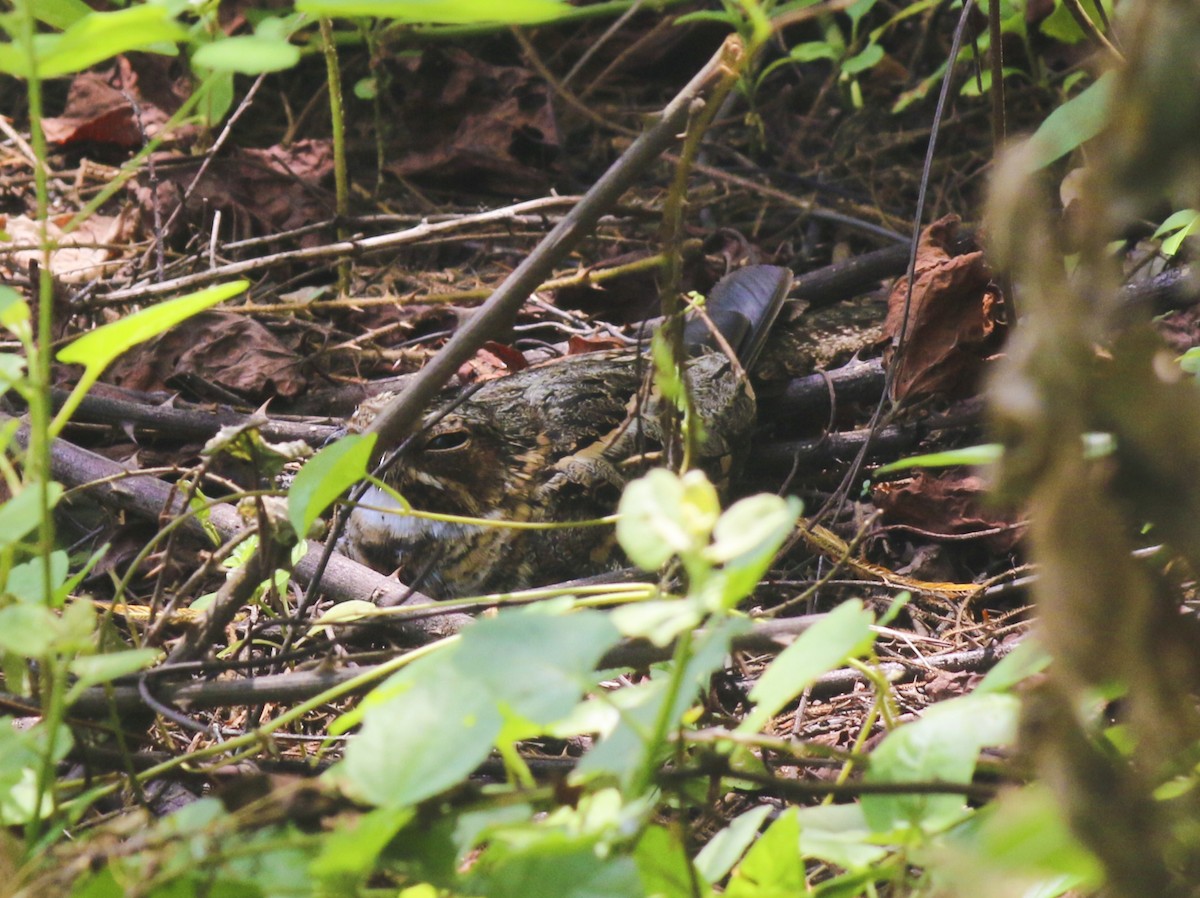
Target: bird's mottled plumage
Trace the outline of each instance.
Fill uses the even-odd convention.
[[[646,388],[648,361],[629,350],[568,357],[486,383],[417,436],[384,479],[418,510],[504,521],[535,522],[584,521],[613,513],[625,482],[650,466],[662,444],[657,394]],[[615,550],[611,526],[532,530],[450,523],[373,510],[367,506],[396,509],[393,499],[371,487],[350,516],[340,547],[350,556],[383,572],[399,571],[405,580],[433,597],[448,597],[505,591],[585,576],[612,565]],[[697,355],[686,368],[696,410],[707,435],[697,463],[714,473],[723,473],[750,433],[756,415],[753,394],[738,366],[717,350],[703,346],[705,332],[691,331],[688,342]],[[757,352],[762,332],[774,318],[791,277],[783,269],[756,265],[727,278],[713,292],[708,304],[741,302],[744,334],[733,334],[736,349],[749,339]],[[359,409],[351,426],[364,427],[383,403],[377,399]]]

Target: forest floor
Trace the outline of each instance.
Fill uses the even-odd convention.
[[[202,450],[221,428],[266,415],[271,439],[298,438],[317,446],[336,433],[364,397],[404,385],[627,148],[648,114],[661,108],[716,50],[728,29],[716,23],[672,24],[672,16],[645,12],[609,32],[605,21],[438,42],[394,40],[339,49],[346,108],[350,208],[337,217],[325,63],[314,53],[284,75],[236,79],[232,115],[218,127],[187,126],[169,137],[135,179],[97,210],[54,257],[59,336],[64,339],[169,296],[245,276],[249,293],[125,354],[94,388],[65,438],[111,462],[154,471],[165,483],[185,484],[202,467],[210,496],[272,486],[275,473],[259,458],[212,456]],[[801,497],[809,531],[786,546],[744,612],[782,628],[856,597],[882,614],[909,593],[876,644],[904,716],[966,692],[1028,627],[1020,511],[991,506],[983,476],[966,466],[871,475],[881,463],[988,442],[981,391],[1006,334],[1005,297],[981,250],[980,224],[994,152],[988,96],[971,95],[966,67],[956,77],[927,172],[933,108],[954,22],[934,9],[888,25],[883,61],[850,79],[826,60],[781,64],[752,86],[736,89],[706,134],[688,184],[681,287],[705,294],[729,270],[762,261],[790,268],[798,283],[755,376],[760,422],[737,496],[765,490]],[[664,205],[679,159],[666,155],[647,169],[525,304],[513,328],[457,370],[460,388],[549,357],[620,346],[658,312]],[[403,628],[362,626],[299,640],[288,657],[272,657],[295,609],[296,595],[249,603],[193,659],[195,674],[156,696],[176,709],[143,749],[155,759],[252,727],[326,682],[302,679],[325,662],[353,670],[462,623],[457,615],[414,617]],[[54,213],[62,219],[83,207],[183,100],[188,87],[175,59],[135,55],[47,86]],[[224,588],[219,559],[182,535],[161,543],[151,506],[73,503],[60,525],[76,553],[110,545],[81,587],[100,601],[124,583],[117,622],[141,632],[152,615],[151,644],[176,645],[181,618],[164,614]],[[776,731],[845,750],[855,746],[873,699],[862,674],[836,670],[774,724]],[[29,162],[11,140],[0,157],[7,231],[17,245],[33,243],[33,193]],[[736,716],[769,652],[747,647],[710,691],[710,713]],[[316,709],[278,740],[280,769],[307,757],[333,711]],[[1035,127],[1055,100],[1050,90],[1014,81],[1009,130]],[[786,30],[768,48],[765,63],[785,60],[787,46],[815,38],[815,25]],[[5,281],[27,285],[33,249],[0,257]],[[910,251],[916,260],[902,368],[892,353],[909,290]],[[61,480],[77,486],[105,471],[67,458]],[[336,597],[369,600],[379,583],[366,579]],[[924,177],[921,249],[909,249]],[[78,370],[62,365],[55,377],[69,387]],[[227,692],[205,695],[218,670]]]

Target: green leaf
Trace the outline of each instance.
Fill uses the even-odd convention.
[[[1200,347],[1193,347],[1181,355],[1177,360],[1182,370],[1190,374],[1195,375],[1200,374]]]
[[[901,726],[889,733],[872,754],[865,781],[877,783],[939,782],[965,784],[971,781],[979,753],[983,747],[1009,746],[1015,737],[1019,701],[1013,696],[997,693],[967,695],[931,706],[918,721]],[[902,794],[898,795],[863,795],[862,804],[868,822],[876,832],[890,832],[911,826],[930,831],[939,830],[961,818],[966,809],[965,797],[952,794]]]
[[[762,729],[772,717],[803,691],[819,676],[839,666],[847,659],[864,651],[872,641],[871,626],[875,617],[857,600],[851,600],[840,605],[806,631],[771,663],[750,692],[750,697],[757,705],[736,729],[740,733],[755,733]]]
[[[810,893],[804,861],[799,852],[800,826],[794,807],[782,813],[753,845],[735,870],[723,894],[729,898],[779,898],[786,895],[802,896]]]
[[[349,435],[323,448],[300,469],[288,491],[288,516],[298,536],[305,538],[315,521],[350,487],[365,478],[377,435],[372,433]]]
[[[851,871],[866,870],[879,863],[889,852],[873,842],[873,833],[867,823],[860,804],[856,804],[824,805],[800,809],[797,816],[801,827],[800,848],[804,858],[815,858]]]
[[[990,670],[976,688],[973,694],[977,695],[995,692],[1006,692],[1022,681],[1046,669],[1052,661],[1052,657],[1039,641],[1032,637],[1025,637],[1023,641]]]
[[[1114,72],[1107,72],[1083,91],[1054,110],[1042,123],[1028,142],[1030,170],[1043,168],[1077,148],[1100,133],[1108,125],[1116,81]]]
[[[765,545],[776,547],[794,526],[798,510],[783,498],[773,494],[758,494],[738,501],[720,516],[713,531],[713,543],[706,551],[707,558],[715,564],[723,564],[744,555],[756,553]]]
[[[802,509],[800,501],[793,497],[783,498],[769,494],[761,494],[738,501],[720,517],[713,533],[714,544],[704,554],[709,561],[724,565],[712,579],[712,589],[720,592],[714,596],[718,608],[731,608],[752,593],[770,566],[776,554],[793,529]]]
[[[300,58],[300,49],[285,38],[271,38],[255,34],[222,38],[199,48],[192,57],[193,62],[210,70],[235,72],[241,74],[257,74],[288,69],[296,65]]]
[[[53,432],[60,430],[84,396],[103,371],[114,359],[133,346],[159,335],[196,314],[245,291],[250,284],[245,280],[213,287],[150,307],[98,328],[72,341],[57,354],[57,360],[67,364],[81,364],[85,368],[79,382],[56,417],[52,427]]]
[[[36,484],[32,484],[0,506],[0,549],[16,544],[40,525],[42,518],[42,495]],[[60,484],[52,482],[47,485],[47,500],[49,509],[53,509],[61,497],[63,490]]]
[[[693,471],[681,477],[665,469],[656,469],[625,487],[618,509],[617,540],[632,562],[647,570],[656,570],[673,556],[696,553],[707,545],[711,531],[720,514],[719,501],[715,490],[701,472]]]
[[[883,48],[877,44],[870,44],[859,53],[843,62],[840,68],[844,74],[852,76],[862,73],[879,63],[884,57]]]
[[[1041,878],[1041,888],[1022,888],[1021,895],[1053,896],[1067,894],[1091,894],[1103,884],[1104,876],[1100,863],[1074,836],[1064,817],[1064,810],[1058,797],[1043,783],[1035,783],[1019,789],[1008,789],[980,812],[978,826],[972,828],[968,838],[955,839],[948,847],[962,858],[963,864],[957,878],[963,888],[949,888],[950,893],[967,894],[983,881],[1027,881],[1036,876]],[[952,875],[957,864],[945,870]]]
[[[37,64],[37,75],[42,78],[57,77],[78,72],[122,53],[137,50],[175,55],[174,44],[187,39],[187,33],[171,16],[169,10],[157,4],[146,4],[110,12],[91,12],[75,21],[60,35],[36,35],[34,48]],[[31,77],[24,54],[7,52],[16,49],[9,44],[0,56],[0,70],[25,78]]]
[[[796,62],[805,63],[823,59],[836,60],[841,55],[839,49],[824,41],[803,42],[791,49],[789,54]]]
[[[738,816],[725,828],[716,834],[699,852],[695,862],[698,874],[707,883],[714,884],[730,871],[757,836],[760,828],[773,809],[770,805],[763,804]]]
[[[418,661],[389,679],[363,703],[363,730],[352,740],[344,762],[330,772],[356,797],[370,803],[394,808],[413,805],[463,781],[486,757],[506,726],[532,734],[571,712],[585,690],[595,683],[595,663],[620,635],[600,612],[582,612],[555,617],[540,611],[504,611],[495,618],[480,620],[463,631],[458,642]]]
[[[914,456],[883,465],[875,469],[873,477],[894,472],[917,468],[936,468],[965,465],[983,465],[995,463],[1003,457],[1004,447],[1000,444],[983,444],[974,446]]]
[[[87,371],[101,370],[127,349],[161,334],[190,317],[245,291],[249,285],[249,281],[239,281],[214,287],[158,304],[96,329],[74,340],[57,354],[58,361],[69,364],[83,364]]]
[[[604,701],[609,712],[605,727],[598,727],[603,738],[583,757],[572,776],[573,781],[582,782],[591,777],[614,777],[628,787],[636,774],[649,762],[656,759],[667,749],[667,745],[653,744],[650,738],[660,717],[665,714],[671,732],[676,729],[701,688],[706,687],[713,673],[723,667],[733,638],[748,629],[751,624],[743,619],[731,617],[716,621],[694,638],[691,657],[680,677],[681,686],[670,706],[665,705],[671,698],[667,676],[657,670],[649,682],[625,688],[605,696]]]
[[[28,337],[31,333],[31,313],[28,305],[18,291],[6,286],[0,286],[0,326],[2,326],[19,338]]]
[[[46,606],[20,603],[0,609],[0,648],[24,658],[42,658],[49,654],[57,641],[58,617]]]
[[[41,22],[58,31],[66,29],[77,21],[95,12],[82,0],[40,0],[32,6],[33,15]]]
[[[637,844],[634,856],[640,876],[643,895],[658,898],[706,898],[713,893],[704,882],[697,882],[687,850],[681,842],[677,830],[670,830],[662,826],[650,825],[643,833]]]
[[[1059,2],[1054,5],[1053,11],[1041,21],[1039,29],[1045,36],[1063,43],[1072,45],[1090,38],[1081,28],[1065,3]],[[1085,0],[1080,5],[1087,16],[1102,32],[1103,21],[1095,10],[1096,0]],[[1104,11],[1108,20],[1112,22],[1113,8],[1111,0],[1104,0]]]
[[[317,16],[340,17],[355,17],[362,16],[393,19],[406,23],[467,25],[489,23],[512,24],[531,24],[551,21],[570,11],[570,7],[560,0],[507,0],[501,5],[492,0],[298,0],[296,7],[298,11]]]
[[[1161,250],[1164,255],[1171,256],[1175,255],[1186,238],[1195,232],[1200,225],[1200,213],[1192,209],[1185,209],[1171,215],[1153,234],[1153,238],[1160,238],[1170,234],[1162,241]]]
[[[0,353],[0,396],[5,394],[16,385],[21,384],[25,375],[25,361],[23,357],[9,353]]]
[[[412,820],[414,813],[411,809],[380,808],[350,819],[340,821],[337,827],[325,834],[320,844],[319,852],[309,867],[309,872],[331,888],[315,891],[319,894],[355,894],[356,890],[352,887],[374,871],[378,857],[400,830]]]
[[[66,580],[69,570],[69,559],[66,551],[53,551],[49,557],[50,587],[52,592],[48,595],[45,590],[44,566],[42,558],[35,558],[23,563],[15,565],[10,571],[3,592],[19,601],[41,605],[50,605],[54,594]]]
[[[473,866],[463,893],[469,895],[485,895],[489,898],[642,898],[646,895],[632,857],[603,851],[595,836],[577,836],[548,832],[542,837],[528,842],[515,849],[501,843],[492,845]]]

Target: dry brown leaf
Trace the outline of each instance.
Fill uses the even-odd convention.
[[[519,67],[490,65],[461,50],[429,50],[412,66],[400,115],[406,127],[398,128],[395,159],[386,169],[400,177],[425,176],[462,187],[465,182],[510,196],[541,194],[548,183],[547,174],[559,149],[558,132],[546,84],[531,72]]]
[[[991,273],[980,251],[954,256],[952,246],[959,222],[957,216],[948,216],[928,226],[921,236],[906,329],[904,325],[908,280],[902,277],[892,288],[885,331],[892,341],[904,330],[904,353],[897,359],[890,346],[884,357],[885,365],[899,364],[892,386],[892,398],[898,401],[919,396],[940,395],[957,398],[975,394],[984,363],[997,347],[1004,330],[1001,311],[1002,300],[998,289],[991,281]]]
[[[250,318],[229,313],[209,312],[198,316],[153,341],[134,348],[115,362],[104,379],[123,387],[148,392],[170,389],[179,377],[190,376],[203,379],[254,401],[261,401],[273,396],[294,397],[306,388],[308,382],[301,372],[303,359],[285,347],[269,330]]]
[[[114,216],[94,214],[68,235],[64,236],[61,227],[72,217],[68,214],[49,221],[47,227],[49,238],[60,246],[52,256],[50,269],[55,278],[65,283],[85,283],[111,274],[133,234],[138,217],[135,209],[127,206]],[[1,256],[0,270],[11,274],[35,261],[41,264],[42,254],[38,246],[40,231],[36,221],[23,215],[8,217],[4,228],[12,239],[11,248]]]
[[[920,472],[902,484],[882,484],[875,488],[873,498],[875,505],[883,511],[886,523],[898,523],[915,527],[926,533],[960,536],[980,532],[980,538],[992,552],[1005,553],[1010,552],[1024,534],[1024,528],[1011,526],[1017,519],[1016,514],[984,506],[988,486],[982,477],[968,474],[943,474],[936,477]]]

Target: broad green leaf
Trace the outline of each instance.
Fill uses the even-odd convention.
[[[683,632],[692,630],[700,624],[706,613],[698,602],[687,600],[668,600],[630,603],[613,609],[611,619],[623,635],[630,638],[644,638],[661,647],[667,646]]]
[[[57,360],[67,364],[82,364],[85,372],[51,425],[56,434],[66,422],[86,393],[113,360],[131,347],[159,335],[196,314],[244,292],[250,285],[246,280],[217,286],[155,305],[98,328],[72,341],[57,354]]]
[[[796,520],[797,509],[783,498],[773,494],[758,494],[738,501],[721,515],[713,529],[713,543],[706,551],[706,557],[715,564],[722,564],[744,555],[756,552],[766,545],[777,548],[779,543],[790,531]]]
[[[0,286],[0,326],[2,326],[19,338],[28,338],[31,334],[31,313],[28,305],[19,292],[7,286]]]
[[[620,635],[599,611],[553,616],[538,610],[506,611],[494,618],[479,621],[463,631],[458,642],[405,668],[380,687],[381,700],[371,696],[364,704],[362,730],[351,743],[344,762],[330,773],[360,799],[386,807],[404,807],[429,798],[459,783],[485,759],[505,728],[536,733],[572,711],[585,690],[595,683],[595,663]]]
[[[504,721],[491,699],[478,689],[478,683],[458,670],[454,660],[463,647],[460,642],[412,664],[381,685],[391,697],[364,709],[362,729],[349,744],[344,760],[326,774],[356,800],[381,807],[405,808],[459,784],[486,759]]]
[[[1040,22],[1039,29],[1046,36],[1066,44],[1075,44],[1086,39],[1091,40],[1090,36],[1086,35],[1065,3],[1059,2],[1054,4],[1053,11]],[[1095,10],[1096,0],[1087,0],[1079,5],[1084,14],[1103,32],[1103,21]],[[1114,11],[1111,0],[1104,0],[1103,4],[1106,17],[1111,23]]]
[[[0,610],[0,648],[25,658],[40,658],[49,654],[56,642],[58,623],[57,615],[44,605],[14,604]]]
[[[51,594],[46,595],[43,559],[37,558],[15,565],[10,571],[5,584],[4,593],[22,602],[44,605],[49,605],[55,593],[66,580],[69,570],[69,559],[66,551],[53,551],[49,558],[50,584]]]
[[[288,516],[298,537],[305,538],[313,524],[347,489],[367,476],[370,459],[377,434],[352,434],[334,442],[321,450],[300,469],[288,491]]]
[[[806,859],[815,858],[851,871],[861,871],[875,865],[887,855],[887,850],[872,842],[873,833],[867,823],[860,803],[815,806],[800,809],[797,816],[800,823],[800,849]]]
[[[1193,347],[1181,355],[1177,360],[1182,370],[1190,374],[1195,375],[1200,374],[1200,347]]]
[[[740,733],[755,733],[761,730],[771,718],[809,686],[816,678],[842,664],[847,658],[857,655],[870,643],[873,615],[863,608],[861,601],[851,600],[840,605],[806,631],[771,663],[750,692],[750,697],[757,705],[736,729]]]
[[[1107,72],[1079,94],[1067,101],[1048,115],[1028,142],[1028,162],[1032,170],[1043,168],[1077,148],[1100,133],[1108,125],[1115,83],[1115,72]]]
[[[16,495],[0,506],[0,548],[6,548],[18,542],[38,527],[42,519],[41,495],[37,485],[29,485]],[[61,485],[52,482],[47,485],[47,497],[49,508],[54,508],[63,493]]]
[[[943,871],[956,878],[964,888],[949,890],[956,894],[967,894],[986,878],[996,881],[1040,879],[1041,885],[1021,890],[1021,896],[1054,896],[1066,894],[1091,894],[1102,885],[1104,877],[1101,865],[1073,834],[1065,819],[1061,802],[1045,784],[1035,783],[1017,789],[1008,789],[980,812],[978,824],[949,846],[965,863],[959,873],[954,864]]]
[[[846,14],[851,20],[855,28],[861,20],[875,5],[878,0],[857,0],[846,9]]]
[[[865,781],[878,783],[935,782],[965,784],[971,782],[980,750],[985,747],[1002,747],[1011,744],[1015,737],[1019,702],[1014,696],[998,693],[967,695],[931,706],[919,720],[901,726],[889,733],[872,754]],[[910,826],[928,831],[939,830],[961,818],[966,809],[965,798],[955,794],[903,794],[899,795],[863,795],[863,810],[873,831],[889,832]]]
[[[357,891],[351,886],[374,872],[378,857],[400,830],[412,820],[414,813],[411,809],[380,808],[339,822],[338,826],[326,833],[320,844],[319,852],[309,867],[309,871],[315,878],[333,887],[327,890],[319,890],[321,894],[352,894]],[[338,886],[346,886],[339,891]]]
[[[789,808],[782,813],[753,845],[735,869],[724,892],[727,898],[780,898],[786,895],[802,896],[810,893],[804,861],[799,852],[800,827],[795,808]]]
[[[686,848],[681,842],[678,828],[671,829],[658,825],[650,825],[642,834],[635,849],[634,856],[641,882],[643,895],[659,898],[706,898],[713,893],[705,881],[698,881]]]
[[[553,616],[532,605],[529,609],[499,615],[471,628],[463,634],[464,652],[458,656],[457,666],[467,675],[477,678],[479,690],[490,696],[506,718],[515,721],[527,721],[535,730],[549,725],[571,713],[584,691],[596,683],[595,667],[602,655],[619,640],[620,634],[605,614],[589,611]]]
[[[567,835],[548,831],[542,837],[524,842],[515,848],[501,842],[491,844],[470,870],[463,893],[467,895],[485,895],[489,898],[625,898],[644,898],[648,893],[643,889],[636,865],[631,857],[604,850],[594,836]]]
[[[33,15],[40,21],[56,30],[62,31],[84,17],[96,13],[82,0],[37,0],[32,9]]]
[[[618,507],[617,540],[632,562],[647,570],[656,570],[672,557],[697,552],[707,545],[711,531],[720,514],[719,501],[715,490],[700,471],[692,471],[681,477],[665,469],[655,469],[626,487]]]
[[[192,57],[196,64],[215,71],[227,71],[242,74],[257,74],[288,69],[296,65],[300,58],[300,49],[283,38],[273,39],[256,34],[235,36],[220,39],[199,48]]]
[[[298,11],[317,16],[340,17],[354,17],[363,16],[393,19],[406,23],[464,25],[490,23],[515,24],[530,24],[551,21],[568,12],[572,9],[560,0],[508,0],[500,5],[493,0],[298,0],[296,7]]]
[[[705,600],[717,602],[711,610],[734,608],[741,600],[752,593],[769,568],[777,552],[793,529],[802,509],[800,501],[793,497],[783,498],[769,494],[761,494],[738,501],[718,519],[713,535],[714,543],[704,555],[708,560],[724,565],[711,577],[711,588],[716,594],[705,594]]]
[[[730,871],[757,836],[760,828],[773,809],[771,805],[763,804],[738,816],[726,827],[715,835],[701,850],[696,857],[695,864],[699,875],[707,883],[714,884]]]
[[[670,732],[678,728],[700,689],[706,686],[714,672],[722,668],[734,637],[749,629],[750,623],[743,619],[730,617],[713,623],[693,639],[691,656],[680,678],[682,684],[671,705],[666,675],[657,671],[650,681],[605,696],[604,703],[619,712],[608,716],[608,729],[601,729],[602,740],[584,756],[571,777],[574,782],[582,782],[593,776],[614,777],[628,787],[636,773],[667,750],[668,746],[650,743],[656,723],[665,712]]]
[[[8,353],[0,353],[0,396],[6,393],[16,385],[21,383],[25,374],[25,361],[23,357]]]
[[[1044,670],[1053,659],[1037,639],[1027,636],[1016,648],[1003,658],[986,674],[973,693],[977,695],[993,692],[1006,692],[1022,681]]]
[[[175,43],[186,40],[188,34],[172,17],[165,7],[153,3],[110,12],[91,12],[75,21],[61,34],[45,34],[36,36],[34,45],[38,76],[42,78],[58,77],[80,71],[122,53],[137,50],[173,54]],[[0,70],[26,78],[31,76],[25,56],[12,45],[6,45],[0,57]]]

